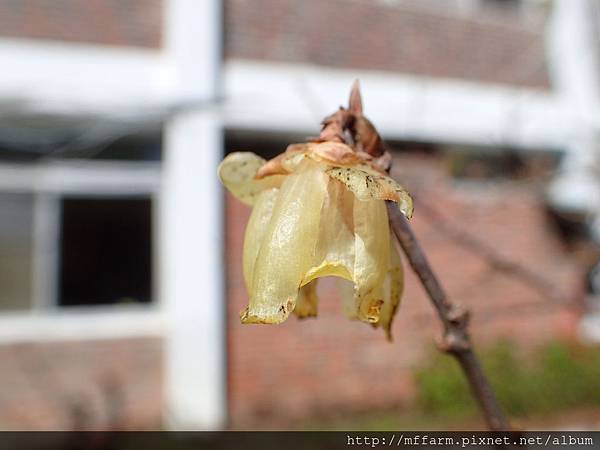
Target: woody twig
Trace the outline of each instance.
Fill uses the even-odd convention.
[[[468,311],[450,302],[416,238],[408,221],[393,202],[387,202],[388,213],[390,224],[409,262],[422,284],[443,325],[443,337],[441,349],[454,357],[459,363],[467,378],[472,391],[480,406],[488,426],[492,431],[510,431],[510,425],[499,405],[492,388],[473,349],[468,329],[469,317]],[[389,172],[392,160],[389,152],[372,123],[363,114],[362,102],[358,82],[355,82],[350,95],[349,108],[341,108],[323,121],[323,128],[317,140],[322,141],[334,140],[352,145],[356,151],[367,153],[384,170]]]

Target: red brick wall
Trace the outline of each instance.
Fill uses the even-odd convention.
[[[382,331],[344,319],[333,279],[322,283],[319,318],[300,321],[293,317],[280,326],[240,325],[238,313],[248,302],[242,278],[241,253],[244,229],[250,210],[228,195],[226,212],[227,280],[228,297],[229,403],[233,427],[252,427],[287,426],[294,418],[305,418],[311,414],[366,410],[370,408],[402,407],[414,392],[411,370],[421,362],[439,335],[440,327],[414,275],[406,267],[407,283],[404,299],[393,328],[395,342],[387,343]],[[77,427],[100,429],[115,426],[120,429],[156,428],[160,426],[163,404],[162,340],[157,338],[0,345],[0,429],[70,429]],[[457,185],[446,176],[440,161],[434,158],[422,159],[403,156],[396,159],[397,176],[413,191],[455,221],[511,258],[543,274],[570,297],[579,294],[581,275],[578,266],[564,251],[546,220],[537,193],[530,187],[508,182],[490,187]],[[552,303],[538,292],[508,276],[490,271],[482,261],[446,238],[420,214],[418,199],[412,224],[434,267],[451,297],[473,310],[473,335],[478,346],[500,337],[508,337],[529,348],[555,337],[571,336],[577,318],[573,311]]]
[[[162,0],[5,0],[0,3],[0,36],[21,38],[46,39],[120,46],[128,46],[156,48],[160,46],[161,38]]]
[[[440,333],[440,327],[414,275],[406,267],[407,281],[404,299],[393,327],[394,343],[386,343],[382,331],[345,319],[332,282],[323,283],[319,318],[301,321],[293,317],[280,326],[241,325],[237,316],[247,300],[242,278],[241,251],[245,224],[249,215],[249,208],[227,196],[227,272],[229,335],[229,388],[231,413],[234,427],[267,427],[316,412],[348,411],[402,405],[413,392],[411,369],[421,361]],[[398,157],[396,176],[436,208],[507,256],[543,274],[555,283],[557,288],[572,296],[580,289],[581,274],[575,262],[566,255],[545,218],[538,195],[529,187],[508,182],[485,188],[480,184],[470,188],[455,186],[445,174],[439,160]],[[500,337],[509,337],[528,349],[549,339],[571,334],[576,320],[574,313],[549,301],[533,289],[508,276],[490,271],[483,261],[447,239],[420,215],[417,201],[413,226],[435,269],[452,299],[468,306],[473,312],[473,331],[475,342],[480,345]]]
[[[224,57],[316,64],[337,67],[391,71],[436,77],[446,77],[547,88],[548,82],[544,59],[543,31],[541,26],[522,23],[515,13],[487,17],[483,12],[475,17],[465,17],[445,12],[439,13],[411,7],[408,3],[401,6],[389,6],[384,3],[361,0],[303,0],[224,0]],[[10,37],[57,40],[108,45],[158,48],[161,44],[163,1],[159,0],[7,0],[0,3],[0,36]]]
[[[0,360],[2,364],[0,376],[0,429],[34,430],[111,429],[159,429],[162,421],[162,341],[156,338],[138,338],[121,340],[42,343],[26,343],[0,346]]]
[[[439,14],[417,9],[406,2],[403,6],[387,6],[382,2],[358,0],[303,0],[225,0],[225,57],[311,63],[328,66],[392,71],[437,77],[461,78],[482,81],[541,87],[548,87],[544,61],[544,47],[541,28],[521,23],[516,15],[507,15],[488,20],[455,16],[443,12]]]

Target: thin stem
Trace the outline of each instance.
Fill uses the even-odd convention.
[[[468,379],[470,387],[482,410],[486,421],[490,429],[494,431],[503,431],[510,430],[510,425],[499,405],[491,386],[484,373],[481,365],[473,350],[468,332],[468,311],[452,304],[448,299],[440,283],[431,268],[424,253],[416,239],[408,221],[393,202],[386,202],[391,226],[413,269],[422,283],[444,326],[444,333],[442,346],[443,350],[455,357]]]
[[[469,315],[467,310],[453,305],[448,299],[440,283],[431,268],[423,251],[417,241],[408,222],[395,203],[386,201],[391,226],[411,265],[423,285],[443,324],[444,330],[442,349],[457,359],[469,382],[471,389],[481,408],[489,428],[494,431],[509,431],[510,425],[498,403],[494,393],[473,350],[468,332],[468,323]],[[358,80],[352,87],[348,109],[340,107],[338,111],[324,119],[319,141],[335,141],[348,143],[345,134],[349,131],[351,143],[356,150],[368,153],[381,168],[389,173],[391,166],[391,156],[373,124],[363,114],[363,107]]]

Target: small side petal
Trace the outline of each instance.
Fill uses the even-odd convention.
[[[255,154],[250,152],[235,152],[228,155],[221,163],[218,168],[218,174],[225,187],[239,200],[249,205],[253,205],[259,192],[267,188],[279,186],[283,179],[282,175],[269,177],[262,180],[256,180],[255,177],[260,168],[267,162],[262,158]]]
[[[390,238],[387,210],[384,202],[379,200],[362,201],[355,198],[354,206],[355,258],[354,272],[355,294],[355,306],[358,319],[370,323],[376,324],[380,320],[381,308],[384,302],[384,283],[389,264]]]
[[[317,317],[318,308],[318,298],[316,290],[317,288],[317,280],[313,280],[301,288],[299,292],[297,302],[293,312],[299,318]]]
[[[392,338],[391,329],[392,323],[400,302],[404,286],[404,275],[400,257],[396,246],[392,244],[390,254],[390,260],[386,284],[386,289],[384,303],[381,310],[381,314],[379,324],[385,331],[387,339],[391,342]]]
[[[365,165],[355,167],[331,167],[325,171],[331,177],[343,183],[360,200],[365,201],[377,199],[380,200],[388,200],[396,202],[404,215],[408,218],[412,218],[413,208],[413,202],[411,196],[403,187],[390,177],[384,175]]]

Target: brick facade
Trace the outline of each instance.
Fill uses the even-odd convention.
[[[411,370],[432,348],[440,332],[440,325],[413,274],[406,268],[406,288],[402,306],[393,327],[394,343],[388,343],[380,330],[374,330],[362,323],[349,321],[343,317],[340,302],[335,293],[335,279],[322,284],[319,318],[300,321],[293,317],[280,326],[240,325],[237,315],[247,301],[242,275],[241,252],[245,225],[250,209],[228,195],[227,200],[227,285],[229,300],[229,381],[231,413],[234,427],[285,425],[287,420],[312,414],[401,406],[414,392]],[[509,257],[547,276],[569,299],[580,293],[582,276],[577,264],[566,253],[547,220],[539,197],[531,187],[508,182],[490,187],[457,187],[446,175],[440,161],[397,157],[397,177],[447,216]],[[452,299],[469,307],[473,313],[473,336],[479,346],[500,337],[517,339],[522,348],[530,348],[550,339],[572,335],[577,317],[572,310],[551,302],[534,289],[506,275],[491,271],[482,260],[447,239],[420,215],[418,199],[412,224],[435,269]]]
[[[382,332],[344,318],[335,290],[335,279],[322,280],[319,318],[300,321],[293,317],[280,326],[241,325],[237,316],[248,300],[243,282],[241,253],[244,230],[251,209],[226,195],[226,286],[227,290],[228,390],[231,425],[235,428],[284,427],[315,414],[324,415],[406,405],[414,393],[412,371],[432,349],[441,327],[413,273],[405,266],[406,286],[403,303],[393,327],[394,343],[387,343]],[[0,383],[7,388],[0,390],[0,426],[4,429],[156,429],[162,426],[163,403],[162,340],[156,337],[105,341],[26,343],[0,346]],[[577,262],[566,252],[547,219],[541,202],[532,186],[506,182],[492,186],[456,184],[447,176],[441,161],[433,157],[421,158],[396,156],[397,178],[439,211],[510,258],[546,276],[567,299],[580,297],[583,277]],[[562,305],[551,302],[534,289],[509,276],[490,270],[482,260],[441,235],[419,212],[419,199],[412,225],[451,298],[469,307],[473,313],[472,331],[478,347],[501,337],[513,339],[525,350],[556,337],[572,337],[577,318],[572,304]]]
[[[548,84],[544,60],[543,30],[541,25],[535,26],[523,23],[516,14],[507,14],[488,19],[480,14],[472,18],[449,14],[444,11],[431,12],[408,4],[400,6],[390,6],[380,2],[357,0],[308,0],[300,2],[289,0],[226,0],[225,5],[225,57],[297,63],[308,63],[334,67],[389,71],[427,76],[466,79],[485,82],[547,88]]]
[[[107,341],[93,341],[13,344],[0,346],[0,360],[2,364],[0,375],[0,428],[4,430],[56,430],[157,429],[161,427],[163,410],[162,395],[162,340],[155,338],[138,338]]]
[[[0,36],[20,38],[41,39],[120,46],[158,48],[161,42],[162,0],[156,0],[38,0],[7,0],[0,2]]]
[[[229,406],[233,427],[265,426],[318,412],[362,410],[402,405],[414,392],[411,369],[421,361],[439,334],[439,324],[413,274],[407,269],[404,301],[394,326],[395,342],[387,343],[381,331],[344,318],[335,291],[335,279],[322,282],[319,318],[300,322],[293,317],[280,326],[240,325],[238,314],[248,301],[243,283],[241,253],[244,229],[250,210],[227,195],[226,212]],[[224,0],[224,57],[376,70],[540,88],[548,88],[544,59],[542,30],[506,17],[485,21],[360,0],[301,1],[283,0]],[[107,428],[116,424],[123,429],[159,427],[163,410],[162,340],[141,339],[2,345],[0,349],[0,382],[9,388],[0,390],[0,424],[3,428],[36,429]],[[397,156],[397,177],[439,210],[516,261],[543,273],[570,297],[580,295],[582,271],[564,249],[548,223],[538,193],[530,187],[508,182],[485,186],[452,183],[439,160]],[[532,346],[558,336],[571,335],[577,318],[572,310],[550,302],[538,292],[508,276],[491,271],[482,260],[442,236],[435,226],[419,215],[418,201],[413,226],[450,296],[473,310],[473,335],[479,345],[503,336],[518,339],[523,346]],[[0,2],[0,36],[148,48],[161,47],[162,0],[9,0]]]
[[[520,20],[517,13],[490,16],[484,10],[471,17],[434,9],[428,10],[407,4],[391,6],[384,3],[361,0],[299,1],[288,0],[224,0],[224,57],[295,63],[308,63],[333,67],[389,71],[434,77],[455,78],[491,83],[502,83],[529,87],[549,88],[544,57],[543,20],[534,24]],[[9,0],[0,3],[0,36],[136,47],[158,48],[161,44],[163,2],[159,0],[101,0],[79,1]]]

